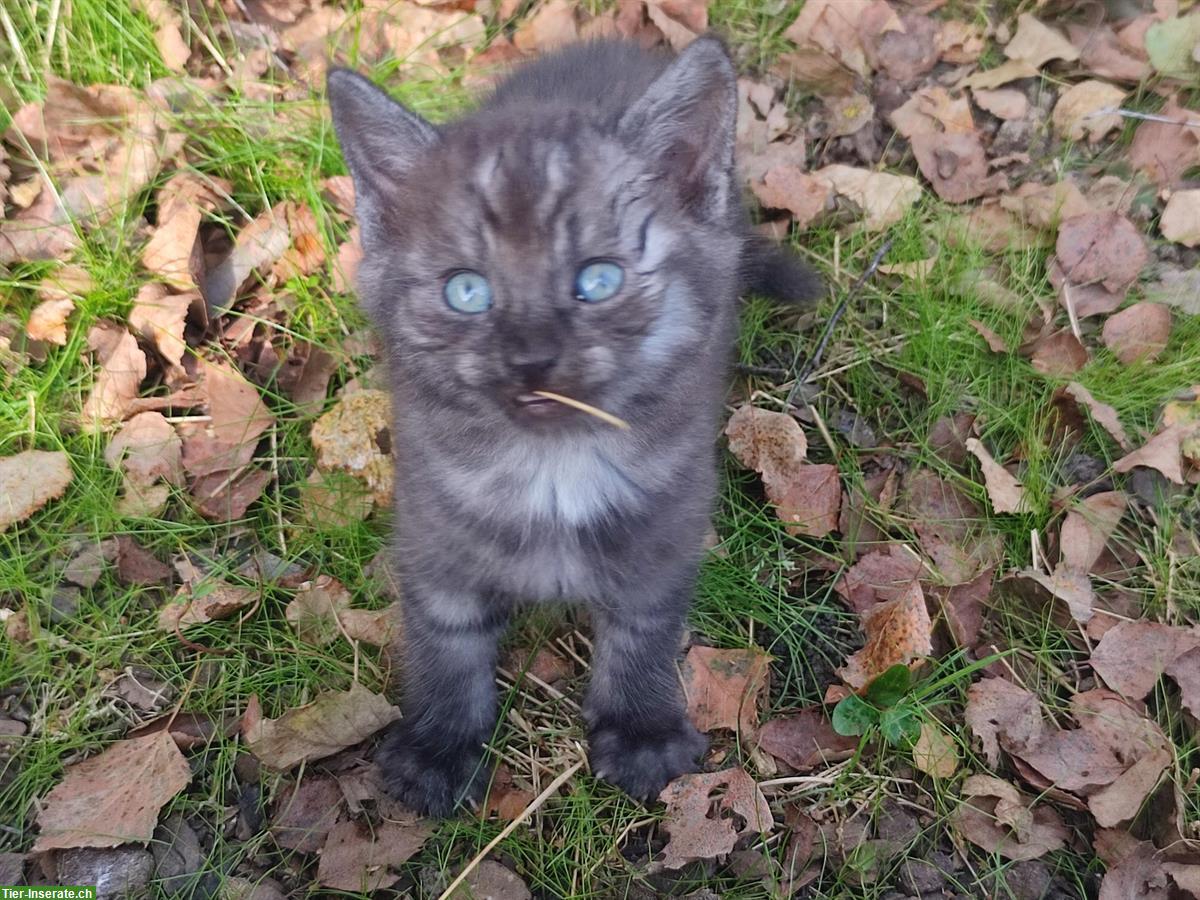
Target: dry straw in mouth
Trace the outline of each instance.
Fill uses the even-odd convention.
[[[538,390],[532,392],[534,395],[555,401],[582,411],[618,428],[626,430],[630,429],[630,425],[624,420],[616,416],[573,398],[547,391]]]

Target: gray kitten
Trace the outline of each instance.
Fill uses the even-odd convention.
[[[442,816],[487,784],[483,753],[497,716],[494,676],[498,641],[514,602],[573,600],[589,604],[595,626],[595,659],[585,706],[593,771],[636,797],[654,796],[673,778],[693,768],[706,743],[686,716],[674,664],[717,488],[717,435],[742,289],[800,301],[818,293],[819,280],[795,259],[752,236],[734,173],[736,74],[721,42],[702,37],[675,58],[612,40],[576,45],[528,64],[508,77],[475,114],[434,127],[350,70],[332,70],[327,84],[336,132],[354,181],[364,252],[358,290],[387,350],[394,398],[397,494],[394,562],[402,584],[404,609],[403,718],[386,737],[377,758],[392,793],[419,812]],[[627,420],[626,431],[530,392],[543,389],[565,394]]]

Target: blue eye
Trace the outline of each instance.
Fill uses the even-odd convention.
[[[600,302],[611,298],[619,291],[623,283],[624,274],[620,266],[611,262],[600,261],[590,263],[581,268],[576,279],[576,299],[587,302]]]
[[[475,314],[484,312],[492,306],[492,291],[488,280],[477,272],[465,270],[454,274],[446,281],[443,292],[446,303],[452,309],[463,314]]]

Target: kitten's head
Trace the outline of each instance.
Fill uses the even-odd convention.
[[[336,130],[354,181],[364,250],[359,292],[408,381],[429,398],[485,416],[502,415],[531,428],[595,424],[565,407],[532,396],[532,390],[555,391],[626,417],[671,373],[698,356],[707,359],[727,345],[739,248],[732,224],[737,199],[732,174],[736,92],[734,71],[720,42],[701,38],[669,64],[628,109],[607,119],[591,110],[541,103],[487,109],[444,127],[434,127],[359,76],[341,69],[330,74],[329,93]]]

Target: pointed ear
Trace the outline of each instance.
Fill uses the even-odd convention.
[[[380,212],[389,198],[399,190],[405,174],[419,154],[438,141],[439,135],[434,126],[393,99],[363,76],[347,69],[333,68],[327,76],[327,93],[336,134],[355,186],[357,215],[362,231],[364,243],[368,243],[381,226]]]
[[[678,189],[686,205],[707,217],[725,215],[732,200],[730,185],[734,161],[737,103],[736,73],[724,45],[715,37],[701,37],[692,42],[649,87],[646,92],[622,117],[618,126],[622,136],[649,158]]]

